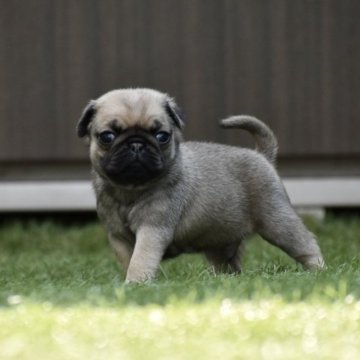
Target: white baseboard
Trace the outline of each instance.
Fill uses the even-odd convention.
[[[95,198],[90,181],[71,181],[57,182],[53,181],[49,182],[36,182],[0,182],[0,211],[64,211],[80,211],[95,210],[96,205]]]
[[[342,178],[312,178],[284,179],[283,181],[293,205],[297,207],[360,207],[360,178],[357,177],[351,178],[340,177]]]
[[[0,212],[33,211],[82,211],[95,210],[96,205],[93,190],[89,181],[37,182],[0,182]],[[294,207],[305,208],[346,207],[360,207],[360,178],[307,178],[289,179],[284,178],[283,181]]]

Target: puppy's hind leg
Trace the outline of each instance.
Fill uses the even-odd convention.
[[[266,210],[268,211],[266,213],[262,218],[257,227],[257,232],[267,241],[281,249],[294,259],[302,264],[305,269],[313,270],[317,270],[324,267],[324,261],[320,249],[314,236],[311,232],[307,230],[302,221],[291,206],[292,205],[283,203]]]
[[[234,245],[229,245],[224,248],[213,249],[205,251],[205,255],[207,259],[214,268],[215,272],[220,273],[241,273],[241,258],[243,251],[243,244],[232,244]]]

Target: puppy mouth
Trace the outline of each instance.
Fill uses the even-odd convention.
[[[150,144],[146,143],[143,139],[139,140],[138,138],[121,143],[112,150],[100,160],[100,164],[107,177],[113,182],[119,185],[135,185],[133,186],[143,185],[161,174],[164,168],[164,159],[160,151]]]

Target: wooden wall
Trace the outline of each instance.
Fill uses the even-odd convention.
[[[217,121],[230,114],[246,113],[256,115],[270,125],[279,137],[281,158],[346,157],[360,157],[360,0],[84,0],[0,0],[0,162],[86,161],[86,149],[76,137],[74,128],[82,109],[88,101],[113,88],[143,86],[156,88],[167,92],[175,97],[187,116],[186,138],[241,144],[244,138],[237,132],[227,132],[218,128]]]

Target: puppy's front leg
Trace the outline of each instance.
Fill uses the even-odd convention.
[[[163,228],[161,229],[149,226],[144,226],[137,230],[135,247],[130,262],[126,278],[126,282],[141,282],[152,279],[155,275],[158,268],[164,252],[171,240],[171,236]]]
[[[133,251],[133,246],[128,242],[126,240],[120,239],[116,237],[109,233],[108,238],[109,242],[116,255],[117,258],[124,272],[127,273],[130,261]]]

